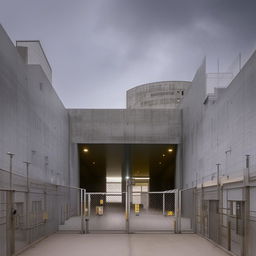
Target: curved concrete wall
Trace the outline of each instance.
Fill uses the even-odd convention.
[[[143,108],[166,109],[164,108],[172,109],[177,108],[187,90],[190,86],[192,82],[180,81],[165,81],[161,82],[157,82],[145,84],[135,87],[127,91],[127,109]]]

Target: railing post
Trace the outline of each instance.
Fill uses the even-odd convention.
[[[180,226],[179,222],[180,224],[180,202],[179,198],[180,196],[180,191],[177,189],[175,193],[175,217],[176,215],[175,221],[176,225],[175,223],[175,233],[180,233],[180,229],[179,224]]]
[[[217,236],[218,234],[217,240],[218,238],[218,242],[220,245],[221,241],[222,228],[221,221],[220,211],[219,209],[224,207],[223,206],[222,201],[223,201],[221,190],[220,173],[220,165],[222,164],[218,163],[216,164],[217,170],[217,193],[218,207],[218,223],[215,224],[218,225],[218,232]],[[208,224],[209,222],[211,220],[208,220]],[[207,232],[210,232],[210,228],[209,231]]]
[[[163,216],[167,215],[166,214],[165,210],[166,212],[165,208],[166,210],[165,203],[165,193],[167,192],[163,192]]]
[[[81,217],[81,233],[84,234],[84,204],[83,200],[84,194],[84,189],[81,189],[80,192],[80,206],[81,204],[80,208],[81,206],[80,210],[82,211],[80,211]]]
[[[7,255],[13,255],[15,251],[15,223],[14,218],[15,212],[16,214],[14,207],[13,209],[14,199],[13,182],[12,178],[13,180],[13,170],[12,166],[14,154],[9,152],[6,154],[9,155],[10,159],[9,168],[10,175],[9,176],[9,189],[10,189],[8,193],[7,208],[8,208],[7,213],[7,223],[10,225],[6,225],[7,229],[7,251]]]
[[[29,245],[31,241],[30,232],[30,226],[29,217],[30,201],[30,191],[29,174],[29,166],[31,163],[27,161],[24,162],[24,163],[26,166],[27,185],[26,202],[26,227],[27,241]]]
[[[125,211],[126,225],[126,229],[127,233],[130,233],[130,222],[129,217],[130,219],[130,186],[131,188],[130,183],[131,182],[129,177],[126,177],[126,200],[125,207],[126,207]]]
[[[243,255],[246,256],[248,255],[248,247],[247,245],[249,240],[248,231],[249,233],[249,228],[250,222],[249,224],[250,218],[250,174],[249,176],[250,170],[250,155],[246,155],[246,167],[244,173],[244,214],[241,215],[244,217],[243,224],[244,222],[244,227],[243,246]]]

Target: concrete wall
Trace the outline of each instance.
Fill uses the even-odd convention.
[[[0,27],[0,169],[9,170],[9,158],[7,152],[15,153],[13,170],[19,174],[26,175],[24,161],[28,161],[32,162],[30,169],[30,176],[36,178],[53,183],[62,184],[69,184],[69,121],[68,114],[40,65],[26,65],[16,49],[1,26]]]
[[[245,167],[245,154],[251,155],[251,167],[255,166],[256,144],[256,117],[255,113],[256,105],[256,52],[253,55],[226,89],[215,90],[215,96],[206,98],[206,84],[205,61],[196,74],[191,87],[187,95],[184,99],[183,120],[184,163],[184,186],[191,187],[193,182],[197,175],[199,179],[210,179],[212,173],[216,173],[216,163],[221,164],[220,169],[221,174],[226,177],[241,176]]]
[[[107,143],[112,144],[116,143],[131,144],[162,144],[179,144],[181,140],[181,115],[180,110],[168,110],[146,109],[117,109],[107,110],[100,109],[96,110],[90,109],[70,109],[69,111],[71,127],[71,141],[74,143]]]
[[[40,65],[45,73],[49,81],[52,82],[52,71],[49,63],[42,47],[40,41],[17,41],[16,44],[18,50],[21,54],[26,63],[32,65],[37,64],[35,65]]]
[[[128,109],[149,109],[147,108],[154,109],[174,109],[178,107],[184,95],[185,95],[191,84],[191,82],[183,81],[164,81],[158,82],[150,83],[138,86],[131,89],[127,91],[127,100],[126,104]]]

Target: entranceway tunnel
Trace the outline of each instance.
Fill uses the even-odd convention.
[[[175,188],[176,155],[177,147],[176,145],[162,144],[133,144],[129,145],[121,144],[80,144],[78,145],[80,172],[80,187],[85,189],[89,192],[108,192],[111,186],[110,183],[122,183],[120,192],[125,190],[125,178],[130,177],[134,178],[138,184],[144,184],[144,186],[148,186],[147,191],[163,191],[173,189]]]

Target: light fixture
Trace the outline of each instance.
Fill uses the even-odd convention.
[[[174,149],[170,148],[169,147],[168,152],[173,152],[173,150]]]
[[[165,157],[165,154],[161,155],[164,157]]]
[[[128,176],[126,176],[126,180],[127,180],[131,177]]]
[[[92,162],[93,165],[95,165],[95,162]]]
[[[106,177],[106,182],[113,182],[116,183],[114,182],[118,183],[122,182],[122,177]]]
[[[87,153],[89,151],[88,148],[84,148],[83,151],[83,152]]]
[[[163,164],[161,163],[163,162],[159,162],[159,165]]]
[[[132,179],[139,180],[149,180],[151,178],[149,177],[135,177]]]

